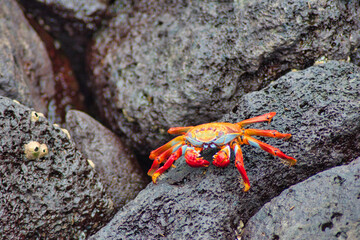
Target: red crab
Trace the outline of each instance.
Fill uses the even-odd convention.
[[[230,162],[230,148],[235,152],[235,165],[240,173],[244,181],[244,192],[250,190],[250,183],[245,170],[243,162],[243,157],[240,145],[247,144],[261,149],[273,155],[285,160],[290,165],[296,164],[296,159],[286,155],[278,149],[260,141],[251,136],[262,136],[282,139],[283,138],[287,139],[291,137],[291,134],[280,133],[275,130],[245,129],[243,128],[250,124],[260,122],[270,122],[276,113],[271,112],[266,114],[245,120],[234,124],[222,122],[202,124],[197,126],[179,127],[170,128],[167,133],[174,134],[182,134],[164,145],[151,152],[149,158],[154,160],[152,166],[147,174],[152,177],[153,182],[156,183],[157,178],[173,165],[174,162],[181,156],[185,154],[185,158],[188,165],[192,167],[205,167],[209,166],[209,162],[200,156],[201,151],[208,148],[220,148],[220,151],[215,154],[212,162],[215,166],[222,167],[226,167]],[[161,162],[165,164],[160,168]]]

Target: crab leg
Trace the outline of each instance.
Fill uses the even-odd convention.
[[[159,169],[160,164],[167,160],[170,156],[172,154],[181,147],[184,143],[185,142],[179,142],[165,151],[155,158],[151,167],[147,174],[150,176],[153,176],[154,172]]]
[[[283,138],[287,139],[291,137],[291,134],[283,133],[281,133],[276,130],[270,130],[252,129],[245,129],[244,132],[245,135],[256,136],[260,136],[276,138],[282,139]]]
[[[235,154],[235,165],[240,173],[244,182],[244,192],[247,192],[250,188],[250,184],[246,171],[244,167],[242,151],[239,142],[236,140],[232,142],[231,147],[233,150]]]
[[[156,183],[157,178],[162,174],[168,169],[169,169],[176,160],[184,153],[188,146],[186,145],[184,145],[178,149],[172,154],[170,156],[163,166],[156,170],[154,174],[152,175],[152,179],[153,183]]]
[[[237,123],[242,129],[243,127],[253,123],[263,122],[267,122],[266,121],[270,123],[272,119],[276,114],[276,112],[271,112],[263,115],[248,119],[242,121]]]
[[[184,136],[179,136],[175,138],[167,143],[156,149],[151,152],[149,157],[150,159],[154,159],[158,156],[160,155],[167,150],[177,144],[181,142],[184,142],[185,138]]]
[[[201,157],[199,157],[200,155],[199,151],[198,151],[193,147],[188,147],[185,152],[185,156],[186,162],[189,166],[194,167],[208,167],[210,163],[206,160]]]
[[[225,167],[229,165],[230,161],[230,146],[228,145],[226,145],[222,147],[220,151],[215,154],[213,158],[213,165],[217,166],[218,167]]]
[[[188,132],[192,127],[193,129],[193,126],[189,126],[185,127],[173,127],[168,130],[168,133],[171,134],[184,134]]]
[[[260,141],[252,137],[248,136],[245,135],[244,137],[243,135],[241,140],[243,144],[247,144],[255,147],[260,148],[265,151],[275,156],[277,156],[284,160],[288,162],[290,166],[294,165],[297,161],[293,158],[284,154],[281,150],[270,145]]]

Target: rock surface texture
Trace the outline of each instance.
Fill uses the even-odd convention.
[[[93,32],[98,28],[107,9],[109,0],[79,0],[75,1],[71,0],[17,0],[23,5],[26,12],[31,14],[32,19],[33,18],[57,39],[61,44],[62,50],[65,51],[68,56],[72,56],[70,60],[74,69],[77,72],[83,68],[83,57],[86,46]]]
[[[360,239],[360,157],[358,159],[345,166],[336,167],[318,174],[286,190],[279,196],[273,199],[268,203],[253,217],[249,221],[244,231],[243,239],[302,239],[317,239],[321,240],[340,239]]]
[[[80,111],[70,110],[66,116],[66,125],[78,149],[83,153],[86,158],[91,160],[95,165],[95,170],[99,175],[106,191],[113,201],[115,210],[117,210],[127,202],[135,198],[139,191],[145,187],[148,181],[144,173],[131,150],[123,144],[117,136],[88,115]]]
[[[55,96],[55,86],[54,77],[50,60],[47,53],[44,45],[34,30],[27,21],[16,1],[8,0],[1,1],[0,16],[0,70],[0,95],[15,99],[24,104],[30,107],[34,107],[38,111],[47,115],[48,111],[48,102]]]
[[[0,239],[59,239],[64,238],[85,239],[87,235],[99,229],[112,215],[112,203],[105,193],[104,189],[93,169],[79,151],[75,149],[75,145],[61,129],[52,125],[44,118],[27,107],[14,102],[10,98],[0,97],[0,220]]]
[[[79,91],[79,87],[74,75],[69,61],[60,50],[55,47],[54,39],[42,28],[33,21],[28,22],[28,20],[15,0],[5,0],[1,1],[0,16],[0,95],[17,100],[23,104],[33,108],[37,111],[44,113],[50,121],[59,123],[64,121],[65,115],[65,111],[72,107],[79,109],[84,109],[83,102],[83,96]]]
[[[320,172],[349,163],[359,157],[360,147],[360,1],[302,0],[185,1],[147,0],[1,0],[0,13],[0,239],[70,239],[176,239],[234,239],[255,234],[250,219],[266,204],[287,189]],[[193,125],[215,121],[236,122],[270,112],[278,112],[270,124],[262,123],[253,124],[250,128],[271,129],[292,134],[292,138],[285,140],[259,137],[260,140],[280,149],[286,154],[297,159],[297,164],[290,168],[267,153],[251,146],[243,146],[244,163],[251,183],[251,189],[244,194],[240,175],[231,156],[231,164],[225,168],[218,168],[211,164],[208,168],[190,168],[181,156],[168,171],[159,177],[156,185],[151,183],[132,200],[139,190],[134,184],[124,185],[127,180],[143,179],[132,153],[118,139],[91,119],[79,113],[69,112],[69,123],[74,139],[70,138],[65,130],[50,123],[58,118],[56,108],[62,105],[61,116],[65,116],[74,102],[82,102],[80,88],[92,114],[102,120],[105,126],[136,150],[136,157],[146,165],[149,152],[174,137],[166,132],[169,127]],[[325,232],[322,236],[357,237],[353,229],[359,225],[346,225],[346,221],[357,217],[345,211],[357,211],[351,206],[342,213],[336,205],[336,196],[326,211],[319,211],[314,230]],[[275,238],[300,231],[298,226],[288,231],[269,225],[264,233]],[[349,172],[357,169],[358,159],[352,169],[332,181],[347,188],[347,181],[357,180]],[[214,152],[207,150],[203,157],[211,162]],[[292,205],[286,220],[299,210]],[[298,199],[302,191],[287,192]],[[19,100],[26,107],[4,97]],[[309,184],[314,186],[316,181],[309,179]],[[113,220],[114,209],[119,210]]]
[[[281,132],[293,133],[293,137],[287,141],[266,138],[262,140],[282,150],[288,155],[295,157],[298,161],[297,165],[290,168],[268,154],[248,146],[243,147],[245,166],[252,186],[249,192],[244,193],[239,179],[239,173],[233,164],[223,169],[212,166],[200,169],[190,168],[182,157],[177,160],[175,169],[171,169],[161,177],[156,185],[151,184],[121,211],[116,214],[114,219],[90,239],[122,239],[126,238],[137,239],[234,239],[238,235],[241,222],[246,223],[264,204],[290,186],[304,180],[320,171],[349,162],[357,156],[360,150],[360,117],[359,113],[360,85],[360,69],[355,65],[343,62],[333,61],[312,67],[301,71],[288,73],[262,90],[244,95],[238,102],[236,108],[221,120],[235,122],[272,111],[278,112],[269,126],[265,124],[253,124],[254,128],[276,129]]]
[[[236,103],[237,99],[245,93],[262,88],[278,77],[294,68],[301,69],[310,66],[320,57],[340,60],[355,55],[360,44],[359,21],[360,9],[358,1],[331,1],[325,0],[308,2],[304,1],[236,1],[232,2],[200,1],[179,2],[147,1],[118,1],[113,8],[116,15],[105,28],[96,35],[88,56],[92,88],[97,98],[96,102],[103,118],[114,131],[123,133],[133,141],[138,150],[145,154],[170,138],[165,132],[169,127],[191,125],[217,120],[230,111]]]

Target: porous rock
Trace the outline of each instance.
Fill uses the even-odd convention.
[[[290,168],[267,153],[249,146],[243,146],[244,161],[251,184],[249,192],[244,193],[239,179],[239,174],[233,163],[223,169],[212,166],[198,169],[189,167],[182,156],[175,163],[176,169],[172,168],[159,178],[157,184],[151,184],[144,190],[95,235],[90,239],[120,239],[124,238],[141,239],[235,239],[239,233],[239,226],[248,221],[262,206],[291,185],[298,183],[319,172],[335,166],[348,163],[357,156],[360,150],[360,117],[359,113],[360,87],[360,68],[347,62],[330,61],[301,71],[288,73],[262,90],[244,95],[233,110],[221,120],[235,122],[273,111],[278,112],[270,125],[262,124],[253,124],[254,128],[274,129],[293,134],[292,138],[286,141],[268,138],[259,138],[263,141],[281,149],[286,154],[296,158],[298,163]],[[206,153],[204,157],[211,161],[211,153]]]
[[[283,192],[260,209],[258,213],[250,219],[245,228],[242,239],[315,239],[323,240],[336,239],[360,239],[360,195],[359,191],[360,187],[360,158],[358,158],[346,166],[336,167],[318,174],[302,182],[291,187]]]
[[[99,175],[107,193],[111,198],[114,204],[114,208],[118,209],[136,196],[141,189],[145,188],[148,181],[134,154],[116,135],[85,113],[74,110],[69,110],[66,116],[66,126],[78,149],[83,153],[85,157],[93,162],[95,170]]]
[[[36,121],[31,120],[33,109],[28,108],[5,97],[0,96],[0,210],[0,239],[85,239],[87,235],[99,229],[112,215],[113,210],[111,202],[93,169],[79,151],[75,149],[74,143],[68,139],[66,135],[59,127],[55,127],[42,116]],[[33,141],[38,142],[40,151],[44,143],[48,149],[45,155],[40,152],[38,158],[27,158],[25,152],[25,145]]]
[[[262,88],[275,79],[294,68],[302,69],[311,65],[320,57],[331,59],[344,59],[356,55],[360,42],[359,1],[333,1],[325,0],[308,2],[304,1],[179,1],[151,1],[116,1],[114,9],[116,15],[105,28],[96,35],[88,56],[89,62],[91,86],[97,98],[97,105],[103,118],[113,131],[125,133],[143,155],[170,139],[166,132],[169,127],[192,125],[217,120],[233,108],[238,98],[245,93]]]

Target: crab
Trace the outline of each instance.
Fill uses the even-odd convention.
[[[250,183],[246,171],[244,167],[242,151],[240,146],[246,144],[263,150],[282,159],[291,166],[297,163],[295,158],[286,155],[277,148],[258,140],[251,136],[259,136],[276,138],[281,139],[289,139],[292,134],[285,133],[281,133],[276,130],[246,129],[244,127],[252,123],[265,122],[270,122],[276,113],[272,112],[265,114],[236,123],[218,122],[201,124],[197,126],[175,127],[169,129],[167,133],[174,134],[182,134],[164,145],[151,152],[149,158],[154,160],[152,165],[147,174],[152,177],[153,183],[156,183],[158,177],[171,167],[180,156],[185,155],[185,159],[187,164],[192,167],[208,167],[210,163],[201,157],[201,152],[206,149],[211,148],[221,149],[213,156],[212,164],[218,167],[225,167],[229,165],[230,161],[230,154],[232,149],[235,155],[235,165],[240,173],[244,183],[244,191],[247,192],[250,188]],[[163,162],[164,164],[160,167]]]

